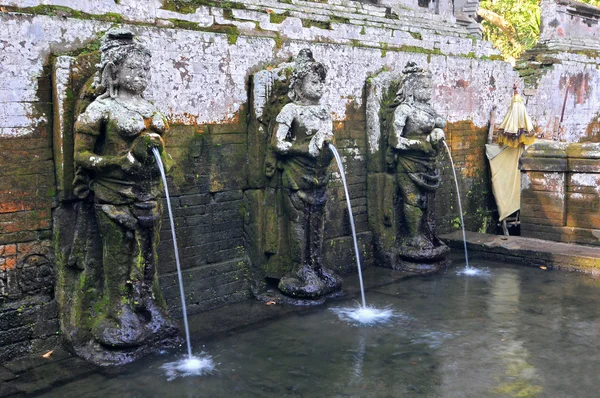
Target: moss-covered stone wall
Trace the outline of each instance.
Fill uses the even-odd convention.
[[[317,59],[329,68],[324,99],[332,108],[337,145],[345,164],[364,263],[373,263],[367,209],[367,147],[365,85],[368,78],[383,70],[399,71],[410,59],[433,71],[433,107],[449,121],[447,136],[457,167],[468,230],[492,230],[489,176],[483,150],[491,106],[505,109],[510,101],[512,84],[520,79],[509,64],[497,60],[497,53],[488,43],[473,39],[463,27],[455,25],[452,18],[417,10],[406,10],[350,1],[309,2],[253,0],[223,2],[199,1],[81,1],[64,8],[62,1],[0,0],[0,65],[0,207],[0,341],[9,342],[0,349],[0,362],[39,348],[52,348],[58,329],[53,289],[52,212],[63,198],[55,188],[62,183],[55,176],[55,163],[61,161],[61,141],[52,139],[52,125],[60,121],[53,115],[50,70],[53,56],[97,51],[98,37],[116,23],[128,24],[147,44],[152,54],[152,81],[145,94],[168,118],[172,128],[166,137],[167,151],[172,158],[169,181],[191,314],[243,299],[249,295],[244,237],[244,193],[252,188],[249,177],[254,151],[248,137],[249,78],[256,72],[291,59],[301,48],[309,47]],[[343,273],[354,270],[354,263],[347,210],[338,171],[334,165],[326,223],[325,264]],[[172,311],[177,315],[179,307],[174,258],[168,222],[164,222],[159,251],[161,287]],[[440,231],[458,228],[458,213],[448,160],[443,157],[444,181],[435,203]],[[588,130],[597,135],[595,124]]]

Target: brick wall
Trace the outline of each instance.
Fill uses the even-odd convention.
[[[33,350],[52,345],[57,339],[58,322],[56,304],[53,294],[54,276],[51,249],[51,213],[56,204],[56,191],[53,162],[51,126],[47,120],[25,115],[23,110],[28,109],[33,114],[37,114],[50,106],[49,76],[44,73],[38,79],[39,89],[32,93],[29,87],[16,87],[12,81],[0,81],[0,90],[7,94],[0,96],[0,119],[4,121],[3,129],[15,132],[16,138],[0,138],[0,340],[0,362],[4,362]],[[26,97],[28,102],[15,101],[20,94]],[[31,117],[40,121],[32,128]],[[27,137],[18,137],[27,133]]]
[[[456,171],[463,210],[463,216],[467,231],[495,232],[498,216],[494,199],[491,190],[491,180],[489,164],[485,154],[485,145],[487,141],[488,130],[487,126],[477,127],[470,121],[448,123],[446,131],[446,142],[450,148]],[[439,233],[444,233],[460,228],[460,216],[455,183],[450,161],[447,152],[444,148],[440,156],[440,162],[442,170],[442,183],[436,194],[435,204],[437,220],[437,229]]]
[[[593,245],[600,245],[600,218],[597,213],[600,208],[600,144],[596,143],[576,144],[559,143],[548,141],[540,141],[529,148],[521,162],[521,199],[522,203],[521,218],[521,235],[563,242]]]

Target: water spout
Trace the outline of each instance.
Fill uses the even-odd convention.
[[[182,275],[180,264],[177,241],[170,200],[165,172],[158,148],[153,148],[153,153],[160,171],[164,187],[171,229],[174,248],[180,291],[184,324],[189,361],[192,360],[192,352],[190,340],[186,306]]]
[[[181,376],[196,376],[210,373],[216,368],[211,357],[206,355],[202,355],[198,357],[194,357],[192,353],[188,322],[187,313],[181,268],[180,263],[174,223],[165,171],[158,148],[153,148],[153,153],[160,171],[165,191],[165,195],[171,228],[179,284],[184,324],[188,356],[187,359],[164,364],[161,368],[165,371],[169,381]]]
[[[467,246],[466,237],[465,226],[463,217],[463,213],[460,194],[457,176],[450,150],[445,140],[442,140],[443,143],[447,151],[451,164],[454,177],[459,207],[459,211],[462,229],[464,248],[465,253],[466,269],[465,274],[469,275],[470,266],[469,266]]]
[[[379,309],[372,307],[367,307],[364,290],[364,286],[360,261],[360,256],[351,204],[345,176],[345,172],[341,158],[335,146],[330,143],[328,145],[335,158],[339,168],[343,184],[346,198],[355,251],[361,292],[362,304],[357,308],[332,308],[331,310],[344,320],[351,323],[356,323],[360,325],[373,325],[385,323],[395,316],[394,312],[390,308],[383,309]]]
[[[330,143],[328,145],[334,156],[338,165],[340,172],[344,188],[346,198],[350,221],[354,244],[356,258],[361,291],[362,305],[363,309],[367,307],[364,290],[364,286],[363,282],[358,245],[351,205],[346,181],[344,168],[339,154],[337,150],[334,145]]]

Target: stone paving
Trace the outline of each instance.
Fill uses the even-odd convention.
[[[574,244],[570,244],[518,236],[491,235],[473,232],[466,232],[468,250],[489,259],[542,267],[549,269],[556,269],[588,273],[594,275],[600,275],[600,247],[594,247]],[[457,231],[440,236],[449,246],[459,250],[463,248],[463,237],[461,231]]]

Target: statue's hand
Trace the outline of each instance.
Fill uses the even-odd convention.
[[[153,149],[156,148],[161,152],[163,151],[164,145],[162,138],[159,134],[153,133],[145,133],[136,138],[133,142],[131,151],[135,157],[144,163],[151,163],[154,158]]]
[[[445,135],[443,131],[439,128],[434,128],[432,132],[427,136],[427,141],[433,143],[431,144],[436,144],[440,141],[445,140]]]
[[[122,157],[120,161],[122,170],[129,174],[135,175],[140,174],[144,170],[144,166],[134,155],[131,151],[126,155]]]

